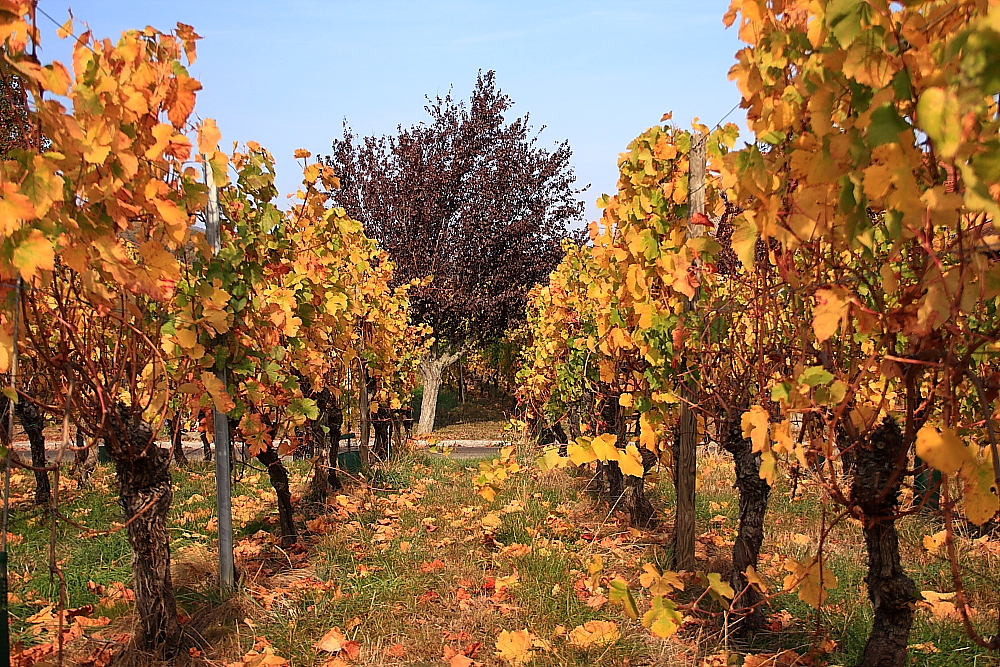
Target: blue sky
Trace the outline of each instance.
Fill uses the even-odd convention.
[[[569,139],[579,184],[592,184],[585,196],[588,221],[600,217],[594,202],[602,192],[615,192],[618,156],[632,139],[671,110],[677,123],[686,127],[695,115],[711,126],[734,107],[740,96],[727,75],[740,44],[734,30],[726,30],[721,22],[728,0],[597,1],[515,0],[287,0],[283,1],[79,0],[71,3],[41,0],[40,7],[61,23],[69,8],[99,36],[116,38],[122,30],[150,25],[168,31],[179,21],[190,24],[203,36],[192,72],[204,84],[195,112],[218,120],[225,142],[255,140],[272,150],[278,161],[278,186],[284,194],[295,191],[300,173],[291,154],[298,147],[325,154],[347,118],[357,134],[382,134],[426,119],[424,96],[447,92],[451,85],[457,98],[468,98],[479,70],[496,69],[499,87],[515,101],[514,114],[530,113],[533,127],[547,126],[539,139],[542,146]],[[43,36],[42,59],[69,61],[70,43],[55,37],[55,26],[39,15]],[[728,118],[742,124],[745,117],[739,108]]]

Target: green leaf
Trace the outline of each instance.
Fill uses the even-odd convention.
[[[319,416],[318,406],[315,400],[307,398],[293,398],[290,404],[290,411],[294,414],[298,414],[306,416],[309,420],[316,420]]]
[[[825,385],[834,379],[834,375],[820,366],[814,366],[805,369],[801,376],[799,377],[799,381],[810,386]]]
[[[920,97],[917,107],[917,118],[919,127],[930,137],[939,156],[946,159],[954,157],[961,141],[962,125],[961,127],[959,102],[955,92],[938,87],[933,87],[925,91]]]
[[[861,16],[862,0],[832,0],[826,7],[826,21],[828,26],[840,45],[846,50],[862,32]]]
[[[9,386],[3,389],[3,395],[7,397],[9,400],[15,404],[17,404],[19,399],[18,394],[15,388]]]
[[[894,106],[887,104],[875,110],[872,114],[867,136],[869,146],[873,148],[884,144],[899,143],[899,134],[907,130],[911,127],[898,113]]]
[[[627,581],[620,577],[616,577],[610,584],[609,598],[611,602],[623,604],[627,615],[633,619],[638,619],[639,615],[638,608]]]
[[[775,384],[771,391],[771,400],[775,402],[780,402],[786,404],[790,403],[791,392],[793,388],[791,384],[786,382]]]

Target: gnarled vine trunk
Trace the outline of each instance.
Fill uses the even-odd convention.
[[[728,423],[723,434],[723,447],[733,455],[740,509],[737,537],[733,546],[732,569],[730,576],[730,584],[740,597],[733,606],[733,627],[740,632],[749,632],[762,628],[765,620],[763,610],[759,605],[762,598],[756,588],[750,586],[745,573],[749,566],[757,568],[759,555],[764,537],[764,523],[771,488],[767,481],[760,478],[761,454],[752,452],[752,440],[743,437],[740,421],[734,420]]]
[[[72,469],[72,474],[77,478],[79,489],[89,485],[91,475],[94,469],[95,463],[90,455],[90,447],[88,447],[84,437],[83,432],[78,429],[76,433],[75,442],[76,451],[74,453],[74,461]]]
[[[255,456],[259,462],[266,466],[270,482],[276,493],[279,513],[279,524],[281,532],[281,542],[283,547],[288,548],[297,542],[298,536],[294,523],[289,480],[287,470],[284,466],[277,451],[272,445]]]
[[[212,461],[212,445],[208,436],[208,431],[212,424],[212,415],[210,411],[208,412],[201,412],[198,414],[199,428],[199,435],[203,445],[203,457],[206,462]]]
[[[873,626],[858,667],[903,667],[908,665],[907,645],[914,614],[914,602],[919,599],[915,584],[906,574],[901,562],[898,537],[895,525],[902,475],[893,476],[906,454],[907,447],[897,422],[889,417],[855,448],[853,462],[855,472],[850,499],[863,513],[863,530],[868,553],[868,572],[866,581],[874,612]]]
[[[310,498],[315,501],[321,501],[325,499],[329,491],[336,491],[342,488],[337,472],[340,439],[343,425],[343,414],[330,390],[325,389],[314,396],[319,412],[318,418],[311,423],[316,458],[314,475],[310,484]]]
[[[622,502],[630,517],[630,523],[632,527],[645,529],[653,527],[656,523],[655,516],[655,510],[645,493],[644,481],[645,475],[656,465],[657,455],[643,447],[639,448],[643,464],[643,477],[638,477],[630,475],[624,477],[624,488],[622,498]]]
[[[171,441],[171,447],[172,455],[177,464],[181,466],[187,466],[189,462],[183,449],[183,445],[182,441],[183,435],[181,427],[183,421],[178,417],[171,419],[167,419],[166,422]]]
[[[15,405],[15,413],[22,425],[29,440],[32,465],[36,484],[34,501],[36,505],[42,505],[49,502],[51,490],[48,472],[44,469],[47,465],[45,449],[45,438],[44,434],[45,420],[41,410],[31,401],[27,399],[21,399]]]
[[[172,483],[169,466],[170,453],[155,444],[154,431],[148,423],[130,414],[126,408],[120,408],[117,415],[111,414],[110,425],[111,432],[106,439],[109,454],[115,464],[121,504],[124,510],[132,556],[133,583],[140,626],[136,638],[137,644],[147,650],[162,648],[169,655],[176,650],[181,634],[170,567],[169,537],[166,526],[172,498]]]

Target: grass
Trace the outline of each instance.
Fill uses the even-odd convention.
[[[234,487],[238,568],[244,575],[240,591],[226,604],[218,596],[213,550],[214,476],[209,463],[174,471],[175,492],[170,524],[177,594],[192,649],[175,664],[223,664],[267,643],[293,665],[318,665],[331,656],[313,647],[333,626],[357,644],[340,654],[353,665],[443,665],[463,653],[483,665],[503,664],[494,651],[499,632],[526,629],[551,644],[551,650],[537,649],[533,665],[695,665],[726,648],[718,617],[693,618],[673,638],[659,640],[613,605],[587,589],[587,567],[598,554],[604,559],[604,582],[618,574],[635,583],[644,562],[669,563],[669,533],[629,531],[607,504],[585,492],[586,477],[561,471],[528,471],[511,477],[492,504],[478,496],[471,482],[477,463],[412,454],[381,471],[369,486],[354,482],[320,508],[299,502],[298,525],[304,528],[301,548],[281,550],[272,537],[277,517],[266,474],[250,469]],[[63,526],[58,536],[55,554],[66,577],[70,608],[94,604],[93,616],[107,616],[111,624],[91,632],[122,642],[134,623],[130,604],[115,601],[116,583],[129,587],[131,554],[124,533],[84,538],[78,529]],[[51,637],[25,620],[57,599],[47,566],[48,521],[31,503],[33,479],[15,474],[11,534],[12,639],[28,647]],[[858,525],[847,520],[834,529],[827,546],[828,564],[840,580],[821,616],[819,634],[837,642],[826,659],[832,664],[849,665],[860,655],[872,618],[864,582],[864,547]],[[784,558],[803,558],[815,552],[822,514],[818,490],[805,483],[792,500],[786,480],[780,480],[772,499],[760,572],[772,583],[781,584]],[[732,487],[731,464],[724,457],[702,457],[698,503],[700,568],[724,572],[735,533],[738,503]],[[957,621],[920,608],[912,636],[912,665],[997,665],[996,657],[973,647]],[[787,628],[758,635],[750,646],[728,646],[749,653],[793,649],[806,654],[816,635],[816,613],[792,594],[778,597],[770,611],[775,624],[786,618]],[[62,511],[72,519],[101,530],[123,520],[113,498],[114,477],[109,467],[99,465],[90,489],[77,490],[75,482],[64,477]],[[948,579],[944,563],[921,547],[922,536],[935,527],[920,516],[901,521],[905,564],[920,589],[940,591]],[[975,560],[983,575],[969,580],[983,622],[994,618],[999,606],[995,538],[978,543],[963,539],[964,557]],[[610,647],[583,650],[567,643],[566,632],[590,620],[615,621],[622,639]],[[651,485],[655,505],[672,507],[672,488],[664,481]],[[310,474],[307,461],[291,463],[294,487],[303,488]],[[78,639],[73,650],[93,649]],[[661,518],[668,527],[672,517],[668,508]]]

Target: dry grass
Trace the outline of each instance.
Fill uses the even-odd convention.
[[[352,665],[448,665],[446,658],[463,652],[485,666],[504,664],[494,654],[499,632],[526,629],[552,643],[552,650],[537,650],[533,665],[699,666],[704,658],[727,648],[720,615],[693,618],[671,639],[658,639],[616,607],[580,589],[589,563],[598,555],[604,560],[604,581],[619,575],[636,584],[644,562],[669,563],[672,488],[665,482],[651,485],[663,528],[652,532],[631,531],[608,503],[586,491],[588,478],[582,473],[528,471],[511,478],[493,503],[486,503],[473,489],[476,464],[413,455],[376,474],[369,486],[355,483],[321,507],[300,505],[299,526],[305,526],[301,549],[281,550],[273,538],[274,506],[266,476],[251,470],[237,486],[238,570],[244,574],[239,591],[227,600],[220,599],[210,527],[212,474],[207,466],[177,472],[170,533],[175,537],[173,575],[185,621],[185,642],[180,656],[169,662],[131,650],[120,655],[123,664],[223,665],[266,643],[294,665],[320,665],[329,656],[313,647],[335,625],[359,648]],[[845,520],[832,532],[826,546],[827,562],[841,580],[822,616],[820,636],[828,635],[837,642],[830,664],[851,664],[864,642],[872,615],[863,582],[864,547],[857,524]],[[804,558],[814,553],[823,515],[819,489],[806,483],[792,500],[783,479],[773,493],[760,571],[771,583],[781,585],[786,558]],[[700,469],[698,559],[701,570],[723,572],[727,569],[739,511],[728,458],[703,456]],[[85,582],[128,581],[128,550],[121,534],[99,540],[80,540],[67,533],[60,539],[59,556],[68,575],[71,607],[98,602]],[[22,621],[54,595],[43,579],[44,564],[27,555],[40,551],[48,533],[41,512],[28,507],[30,480],[21,477],[15,490],[21,501],[12,529],[23,541],[14,546],[12,590],[22,601],[11,608]],[[972,648],[956,622],[920,609],[914,629],[914,658],[922,665],[996,664],[995,658]],[[816,637],[815,613],[793,595],[778,597],[770,611],[782,629],[759,634],[751,645],[727,647],[753,652],[795,649],[806,653]],[[941,590],[947,579],[944,564],[920,546],[928,520],[918,516],[900,521],[906,566],[922,590]],[[984,620],[999,607],[996,540],[962,540],[963,555],[982,575],[969,579]],[[101,466],[92,491],[68,492],[67,513],[96,526],[118,519],[109,501],[111,475]],[[565,631],[594,619],[616,622],[623,638],[608,649],[581,650],[566,643]],[[99,607],[96,612],[112,617],[105,634],[130,631],[135,620],[127,607]],[[27,644],[38,641],[21,621],[15,624],[15,638]],[[308,464],[296,462],[293,477],[300,489],[307,482]],[[701,590],[691,577],[686,600]],[[639,593],[640,608],[649,602]]]

